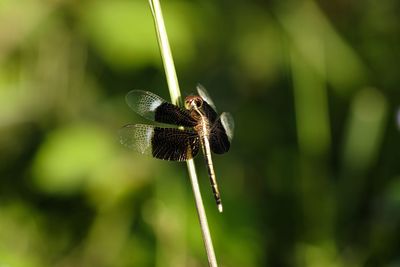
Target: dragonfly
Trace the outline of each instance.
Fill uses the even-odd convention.
[[[127,124],[119,130],[120,143],[129,148],[137,151],[142,154],[151,156],[158,159],[181,162],[192,159],[202,150],[206,164],[212,190],[219,212],[223,212],[223,207],[212,160],[212,152],[216,154],[223,154],[229,151],[233,136],[234,124],[234,120],[230,113],[224,112],[218,115],[215,106],[204,86],[199,85],[196,87],[198,95],[190,95],[185,98],[184,103],[184,108],[172,104],[155,94],[148,91],[137,90],[133,90],[128,93],[126,97],[126,101],[129,107],[136,113],[149,120],[159,123],[173,125],[167,127],[145,124]]]

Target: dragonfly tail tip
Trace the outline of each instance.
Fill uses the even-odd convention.
[[[218,209],[221,214],[223,211],[223,207],[221,203],[219,204],[218,205]]]

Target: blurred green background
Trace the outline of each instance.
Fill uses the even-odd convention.
[[[249,1],[164,1],[162,6],[183,96],[192,93],[198,81],[206,87],[220,111],[231,111],[236,121],[235,137],[229,154],[213,157],[224,205],[224,214],[219,214],[215,206],[202,156],[195,159],[219,266],[308,266],[313,267],[400,266],[400,137],[395,114],[400,101],[400,2],[396,0],[293,1],[289,0]],[[117,131],[123,124],[147,122],[130,110],[123,97],[132,89],[149,90],[165,98],[169,97],[150,10],[146,0],[95,0],[79,1],[1,0],[0,7],[0,267],[73,266],[149,266],[194,267],[207,265],[191,188],[185,164],[161,161],[135,154],[118,143]]]

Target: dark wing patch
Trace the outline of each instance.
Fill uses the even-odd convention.
[[[178,161],[185,161],[194,157],[198,154],[200,145],[199,137],[195,131],[189,130],[184,130],[173,128],[168,128],[154,127],[154,136],[152,140],[152,155],[157,158],[165,160]]]
[[[233,138],[234,126],[234,122],[233,118],[230,113],[223,112],[213,125],[211,129],[210,141],[211,149],[214,153],[218,154],[222,154],[228,151],[230,147],[230,143]]]
[[[196,122],[192,118],[187,110],[178,107],[166,101],[162,98],[152,93],[147,91],[137,90],[133,90],[128,93],[126,97],[126,101],[130,108],[137,113],[143,117],[151,120],[163,123],[178,125],[178,126],[193,127]]]
[[[150,125],[138,124],[133,125],[132,124],[122,127],[119,132],[120,138],[120,143],[128,147],[135,150],[142,154],[149,155],[159,159],[175,161],[185,161],[192,158],[198,154],[200,145],[197,133],[191,130],[184,130],[173,128],[163,128]]]
[[[155,113],[155,121],[162,123],[172,124],[180,126],[189,127],[193,127],[196,125],[196,121],[191,117],[189,112],[188,111],[170,103],[166,102],[165,102],[156,108]]]
[[[225,130],[221,122],[221,121],[220,117],[213,125],[211,129],[210,138],[210,146],[212,151],[217,154],[222,154],[228,152],[230,147],[230,142]]]
[[[204,100],[203,99],[202,109],[206,117],[210,123],[211,125],[215,123],[217,119],[218,115],[214,109]]]

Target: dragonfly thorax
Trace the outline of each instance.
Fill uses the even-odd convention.
[[[185,98],[185,107],[189,112],[192,118],[196,121],[197,121],[197,124],[204,124],[205,119],[206,120],[203,108],[204,107],[203,102],[204,104],[204,101],[201,97],[197,96],[189,96]],[[197,131],[196,127],[195,128]]]

